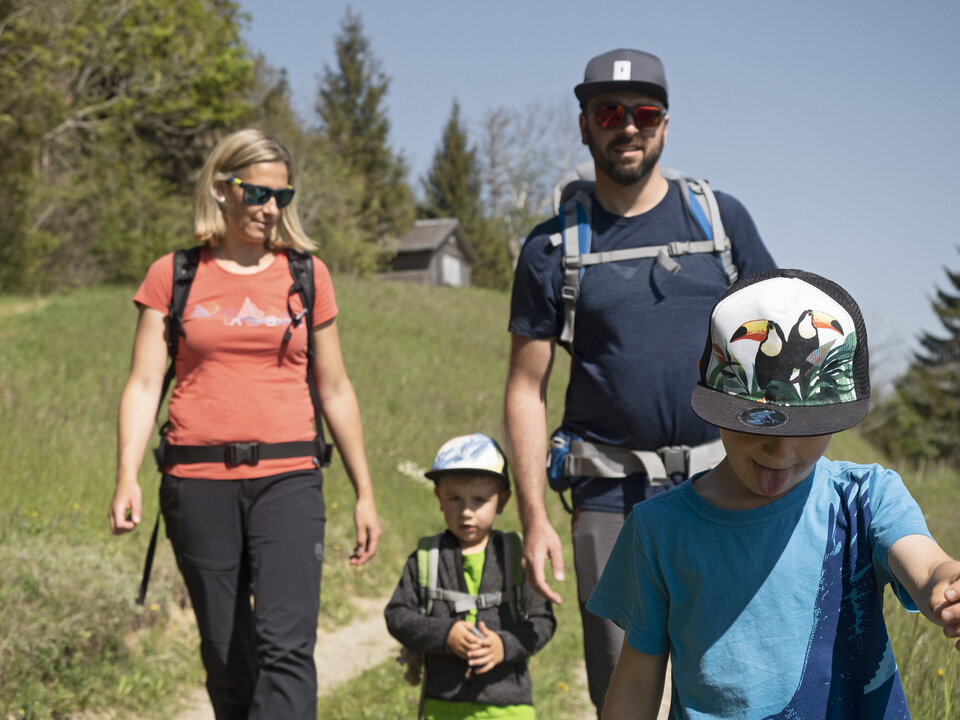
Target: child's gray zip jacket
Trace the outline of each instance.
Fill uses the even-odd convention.
[[[417,555],[415,551],[408,558],[399,584],[385,610],[385,618],[389,632],[407,648],[425,654],[426,697],[452,701],[467,701],[492,705],[532,704],[532,687],[526,659],[542,648],[553,635],[556,624],[550,603],[538,594],[525,581],[522,590],[522,604],[525,616],[514,622],[510,605],[506,600],[497,607],[477,611],[477,620],[499,634],[504,646],[504,661],[485,674],[472,673],[466,678],[467,662],[448,651],[446,639],[454,623],[465,618],[466,613],[455,613],[451,602],[435,600],[429,616],[421,614],[418,582]],[[466,592],[461,551],[456,537],[448,529],[441,538],[438,568],[438,587]],[[504,553],[506,549],[503,533],[493,530],[487,545],[479,593],[494,593],[504,590]]]

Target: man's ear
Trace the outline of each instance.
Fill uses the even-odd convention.
[[[501,514],[504,508],[509,500],[511,496],[511,491],[508,489],[500,492],[498,495],[497,514]]]
[[[442,510],[442,500],[440,496],[439,487],[438,483],[434,483],[434,494],[440,502],[441,508]]]
[[[590,145],[587,137],[587,120],[585,114],[581,113],[579,116],[579,125],[581,136],[581,141],[582,145],[586,146]]]

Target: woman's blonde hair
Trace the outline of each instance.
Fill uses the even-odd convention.
[[[207,158],[196,184],[194,195],[194,236],[198,242],[216,246],[221,242],[226,231],[226,226],[219,203],[215,183],[224,182],[245,168],[258,163],[281,162],[287,166],[288,183],[294,186],[294,172],[288,151],[278,140],[257,129],[249,128],[232,133],[221,140]],[[293,200],[280,211],[280,222],[274,227],[266,244],[272,250],[287,246],[302,251],[313,251],[316,245],[304,232],[298,217],[296,195]]]

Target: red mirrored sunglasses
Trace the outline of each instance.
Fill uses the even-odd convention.
[[[615,129],[621,127],[629,113],[638,129],[650,129],[658,127],[661,123],[666,113],[664,109],[658,106],[646,104],[642,104],[630,107],[617,103],[605,102],[591,105],[587,108],[588,112],[592,113],[596,123],[603,129]]]

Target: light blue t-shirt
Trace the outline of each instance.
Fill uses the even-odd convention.
[[[631,648],[650,655],[670,651],[673,680],[671,719],[694,718],[793,719],[910,718],[882,615],[883,586],[890,582],[905,608],[916,611],[911,599],[892,576],[886,563],[888,550],[899,539],[910,534],[930,535],[920,510],[896,473],[882,468],[820,459],[813,472],[786,496],[764,507],[743,511],[722,510],[701,499],[690,482],[635,506],[622,530],[602,576],[587,604],[588,610],[623,627]]]

